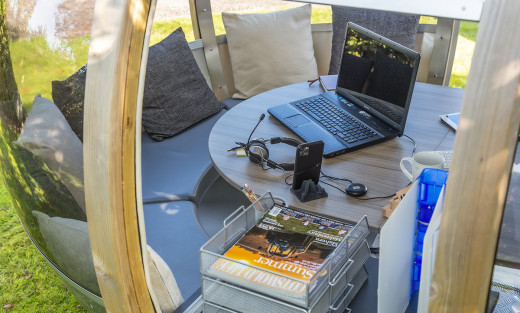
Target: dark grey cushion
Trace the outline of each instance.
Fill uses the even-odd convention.
[[[175,200],[192,200],[195,195],[200,179],[213,166],[209,155],[208,138],[214,123],[227,111],[222,111],[196,124],[173,137],[157,142],[151,139],[145,132],[142,136],[142,191],[144,203],[164,202]]]
[[[174,201],[176,202],[161,203],[145,205],[144,210],[147,244],[155,250],[168,265],[174,275],[178,286],[184,299],[188,299],[191,295],[199,289],[201,285],[201,276],[199,272],[199,260],[198,256],[200,248],[208,239],[199,225],[198,221],[195,214],[195,206],[192,202],[186,201]]]
[[[52,81],[52,95],[53,101],[62,113],[72,129],[81,141],[83,141],[83,114],[87,65],[85,65],[64,81]]]
[[[203,75],[200,71],[185,38],[182,28],[178,28],[162,41],[149,49],[149,54],[144,92],[142,122],[145,129],[154,140],[160,141],[165,138],[173,136],[190,126],[220,111],[223,107],[210,89]]]
[[[346,31],[346,26],[349,21],[357,24],[403,45],[409,48],[413,49],[415,42],[419,19],[421,17],[414,15],[407,15],[366,10],[332,6],[333,16],[333,28],[332,51],[329,73],[331,75],[338,74]]]

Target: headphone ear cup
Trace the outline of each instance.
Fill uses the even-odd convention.
[[[253,140],[248,146],[246,150],[246,152],[250,161],[255,164],[260,164],[269,158],[269,154],[268,150],[266,146],[263,142]]]

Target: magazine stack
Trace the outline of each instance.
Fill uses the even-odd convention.
[[[349,304],[368,277],[364,264],[370,254],[366,240],[369,230],[367,219],[363,217],[357,224],[350,224],[299,211],[276,204],[271,194],[267,193],[247,208],[240,208],[225,221],[224,228],[206,243],[200,250],[200,270],[202,274],[202,293],[205,313],[220,312],[276,313],[281,312],[338,313],[347,311]]]

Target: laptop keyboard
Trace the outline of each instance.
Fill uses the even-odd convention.
[[[391,119],[394,123],[400,124],[402,120],[402,116],[397,113],[389,109],[384,105],[380,103],[381,102],[370,97],[366,97],[361,95],[356,95],[355,97],[359,98],[361,101],[367,104],[374,109],[380,113]]]
[[[376,136],[377,134],[349,115],[333,105],[323,97],[319,97],[296,103],[294,105],[311,116],[333,134],[338,136],[350,144]]]

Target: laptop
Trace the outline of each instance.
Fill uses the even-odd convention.
[[[304,140],[308,142],[322,140],[325,144],[323,157],[331,157],[372,145],[403,135],[420,59],[419,53],[353,23],[348,23],[343,53],[335,92],[329,92],[270,108],[268,112]]]

